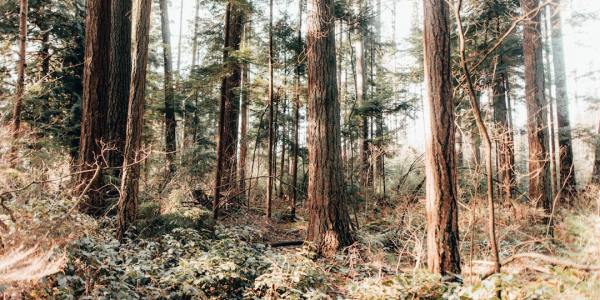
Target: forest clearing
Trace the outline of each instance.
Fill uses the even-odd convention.
[[[600,107],[598,83],[600,4],[587,0],[238,0],[216,1],[184,0],[0,0],[0,295],[6,299],[600,299]]]

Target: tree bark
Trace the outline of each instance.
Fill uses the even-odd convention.
[[[171,48],[168,9],[166,0],[159,0],[160,11],[163,54],[164,70],[164,98],[165,104],[164,108],[165,128],[165,148],[167,163],[168,164],[167,169],[169,175],[173,174],[176,169],[174,161],[174,158],[176,150],[176,131],[175,106],[172,64],[172,53]]]
[[[552,210],[550,183],[550,177],[547,150],[547,132],[546,128],[547,122],[547,105],[544,93],[544,70],[540,24],[540,14],[536,13],[524,23],[523,45],[525,64],[525,97],[527,109],[527,119],[529,154],[529,196],[530,200],[542,207],[548,212]],[[538,9],[539,0],[520,0],[523,12],[529,12]]]
[[[239,92],[241,81],[242,66],[235,57],[231,57],[230,52],[239,50],[241,41],[242,29],[244,21],[244,14],[242,8],[238,2],[234,1],[229,1],[227,5],[226,12],[223,58],[224,65],[227,72],[225,76],[222,80],[221,89],[219,124],[219,133],[217,147],[217,167],[215,179],[215,191],[213,207],[213,212],[216,219],[220,206],[227,204],[231,201],[232,203],[236,202],[234,197],[230,197],[237,193],[237,152],[238,130],[239,106]],[[225,196],[226,202],[221,201],[221,196]]]
[[[505,85],[506,79],[506,67],[502,57],[498,57],[499,63],[498,67],[501,71],[496,74],[492,89],[493,95],[493,102],[495,126],[497,150],[498,162],[498,172],[500,176],[501,193],[505,201],[509,201],[513,196],[515,181],[515,175],[513,163],[514,150],[511,135],[511,130],[509,124],[509,117],[506,100],[506,89]]]
[[[120,167],[123,165],[128,105],[129,90],[131,71],[131,20],[132,0],[122,0],[120,1],[111,1],[111,28],[109,54],[110,65],[109,72],[110,77],[107,122],[106,126],[107,130],[107,142],[114,150],[107,152],[109,167],[116,168],[110,171],[111,175],[119,178],[121,173]]]
[[[548,122],[548,150],[550,162],[551,186],[552,195],[553,199],[557,195],[560,185],[558,181],[558,170],[556,156],[556,150],[554,122],[554,117],[553,96],[552,87],[553,83],[552,70],[550,62],[550,56],[551,54],[549,46],[550,41],[549,36],[548,19],[550,19],[549,15],[549,11],[546,7],[544,10],[543,27],[544,36],[543,41],[543,51],[545,71],[545,89],[548,105],[548,114],[547,118]]]
[[[12,126],[13,144],[11,152],[14,154],[16,153],[15,143],[19,135],[20,128],[23,97],[25,89],[25,70],[26,64],[27,30],[28,6],[28,0],[20,0],[19,27],[19,60],[17,66],[17,79],[15,99],[12,116]]]
[[[355,25],[355,34],[358,36],[355,42],[356,64],[356,70],[355,74],[356,78],[356,100],[359,105],[366,105],[366,98],[367,90],[366,77],[365,40],[366,33],[363,29],[358,21]],[[360,174],[361,182],[364,187],[368,186],[369,178],[369,162],[368,151],[369,144],[368,134],[369,136],[368,120],[366,115],[363,112],[360,116],[361,119],[360,124],[359,151],[360,167]],[[366,11],[364,0],[357,0],[355,9],[358,16],[361,17],[365,15]]]
[[[557,115],[558,138],[560,163],[560,187],[564,186],[562,193],[561,201],[568,201],[576,192],[576,179],[573,161],[573,152],[569,110],[569,102],[567,90],[566,67],[565,67],[563,43],[562,30],[562,23],[560,11],[560,0],[554,0],[554,5],[550,5],[551,25],[552,54],[555,75],[556,91]]]
[[[141,156],[140,154],[145,97],[146,73],[148,57],[148,48],[150,28],[150,16],[152,0],[136,0],[135,19],[136,25],[133,40],[132,48],[133,55],[131,63],[132,71],[130,78],[129,105],[126,132],[126,136],[123,169],[121,184],[121,191],[118,204],[117,233],[117,238],[122,239],[125,232],[129,226],[136,219],[138,208],[138,198]]]
[[[293,155],[291,171],[292,169],[292,188],[291,211],[291,219],[295,221],[296,215],[296,208],[298,197],[298,188],[297,184],[298,176],[298,166],[299,144],[299,134],[300,112],[300,91],[301,69],[301,56],[304,49],[298,48],[296,55],[295,82],[295,94],[294,109],[293,142]],[[297,39],[298,45],[302,45],[302,18],[304,6],[304,0],[298,0],[298,18]]]
[[[106,141],[106,124],[107,120],[109,81],[109,51],[105,50],[106,45],[110,45],[110,27],[111,13],[110,2],[99,0],[88,0],[87,5],[85,39],[85,52],[83,82],[83,98],[81,118],[81,130],[79,150],[79,164],[78,186],[76,190],[80,193],[84,191],[84,187],[91,186],[86,192],[86,199],[79,204],[80,211],[97,215],[103,212],[106,205],[104,198],[100,189],[103,185],[103,176],[94,176],[95,164],[103,164],[101,158],[103,147],[102,143]]]
[[[598,124],[597,133],[595,141],[595,156],[593,172],[592,177],[592,183],[596,184],[600,184],[600,121],[599,119]]]
[[[248,146],[248,139],[247,135],[248,127],[248,97],[250,89],[249,72],[249,64],[245,63],[243,66],[243,70],[241,76],[241,111],[240,141],[240,148],[238,172],[240,180],[239,183],[239,189],[241,193],[241,202],[245,202],[246,198],[246,162]],[[248,26],[244,25],[243,31],[244,47],[246,47],[248,42]]]
[[[343,176],[341,159],[340,106],[337,96],[336,75],[335,36],[333,17],[334,0],[310,0],[308,12],[307,49],[308,93],[308,126],[307,130],[309,155],[308,178],[308,199],[309,221],[307,229],[307,240],[314,244],[318,253],[327,256],[335,255],[336,250],[353,242],[352,227],[347,208],[349,198],[346,193]]]
[[[428,266],[430,271],[443,276],[448,275],[455,277],[461,273],[459,246],[459,241],[455,149],[454,107],[452,95],[450,52],[449,10],[444,0],[424,0],[424,55],[425,77],[427,96],[424,101],[424,110],[427,127],[426,134],[427,233],[428,257]]]
[[[271,219],[273,184],[274,141],[274,125],[274,109],[273,80],[273,57],[274,53],[273,37],[273,0],[269,0],[269,57],[268,61],[269,77],[268,99],[269,107],[269,127],[268,150],[268,178],[266,212],[266,218]]]

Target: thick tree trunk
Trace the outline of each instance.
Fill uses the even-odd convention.
[[[454,141],[455,135],[450,58],[449,8],[444,0],[424,0],[424,58],[426,89],[428,94],[424,101],[424,110],[427,127],[426,134],[427,214],[427,224],[428,266],[430,271],[442,275],[458,276],[461,272],[459,248],[459,241],[455,149]]]
[[[525,89],[526,93],[525,97],[527,109],[527,119],[529,154],[529,196],[530,200],[542,207],[548,212],[552,210],[549,166],[547,150],[547,105],[544,93],[544,72],[540,23],[540,14],[537,13],[529,19],[525,21],[523,42],[525,65]],[[540,0],[521,0],[521,5],[523,12],[529,12],[537,9]]]
[[[499,67],[502,71],[495,75],[495,81],[493,84],[493,102],[495,126],[497,151],[498,171],[500,178],[501,193],[505,201],[512,199],[515,182],[515,174],[512,159],[514,152],[509,123],[509,118],[506,100],[506,96],[505,77],[506,73],[505,66],[501,58],[499,58]]]
[[[111,32],[109,52],[109,59],[110,61],[109,72],[110,77],[107,122],[106,126],[107,130],[107,143],[115,149],[108,152],[108,159],[109,167],[118,169],[109,170],[112,175],[119,179],[121,172],[120,168],[123,164],[123,158],[125,142],[128,105],[129,90],[131,71],[131,20],[132,0],[122,0],[120,1],[111,1]]]
[[[137,213],[140,170],[141,157],[140,153],[143,124],[144,105],[145,101],[144,95],[146,80],[146,72],[148,57],[148,48],[150,28],[150,16],[152,0],[136,0],[135,19],[136,26],[133,39],[132,73],[130,79],[129,104],[126,132],[125,151],[120,195],[118,205],[117,232],[117,238],[122,239],[125,232],[131,223],[136,219]]]
[[[340,106],[337,98],[336,75],[335,34],[332,20],[334,4],[332,0],[310,0],[308,9],[307,54],[308,88],[308,126],[307,130],[309,155],[308,178],[308,198],[309,220],[307,231],[307,240],[314,243],[318,253],[328,256],[334,255],[336,250],[353,242],[352,227],[347,208],[349,198],[346,194],[341,163]]]
[[[79,150],[79,166],[78,185],[77,192],[82,193],[88,185],[85,200],[80,203],[80,210],[87,213],[96,214],[102,213],[106,205],[100,188],[104,185],[102,176],[94,176],[94,170],[97,166],[102,164],[102,144],[106,139],[106,124],[107,120],[109,81],[109,51],[105,50],[106,45],[110,45],[110,2],[99,0],[88,0],[87,5],[85,39],[85,59],[83,79],[83,98],[81,118],[81,130]]]
[[[162,42],[163,50],[164,72],[164,96],[165,104],[164,108],[165,128],[165,149],[168,168],[168,175],[172,174],[175,170],[174,158],[176,150],[176,131],[175,106],[172,65],[172,55],[170,39],[170,34],[168,8],[166,0],[159,0],[161,23]]]
[[[551,29],[552,33],[551,37],[552,41],[553,64],[555,73],[556,91],[558,137],[560,164],[560,187],[564,186],[563,190],[561,194],[564,201],[571,201],[567,198],[572,198],[576,190],[576,179],[573,161],[573,153],[569,109],[569,103],[567,89],[566,69],[565,67],[563,43],[562,32],[562,23],[559,4],[560,0],[555,0],[555,5],[551,5],[550,15],[552,24]]]
[[[549,36],[548,22],[549,16],[549,9],[544,9],[544,26],[543,51],[545,71],[545,89],[548,105],[548,114],[547,118],[548,124],[548,146],[547,144],[550,161],[551,187],[552,195],[552,200],[556,196],[560,186],[558,179],[558,170],[556,156],[555,129],[553,99],[552,87],[553,83],[552,70],[550,62],[550,56],[551,54],[549,46],[550,41]]]
[[[12,130],[13,140],[17,140],[20,131],[21,115],[22,105],[25,86],[26,47],[27,37],[27,24],[28,4],[28,0],[20,0],[19,27],[19,60],[17,66],[17,79],[15,99],[12,116]],[[16,149],[13,143],[13,148],[10,152],[15,153]]]
[[[217,147],[217,167],[215,179],[215,191],[214,196],[213,211],[215,218],[218,217],[218,211],[220,207],[235,202],[235,195],[238,191],[237,178],[237,153],[238,131],[239,105],[239,91],[241,82],[242,66],[236,59],[230,55],[230,51],[238,51],[240,47],[242,35],[242,28],[244,21],[244,15],[241,5],[235,1],[228,1],[226,12],[223,58],[224,64],[228,74],[222,79],[221,90],[219,125],[219,131]],[[226,200],[224,203],[221,199],[224,196]]]

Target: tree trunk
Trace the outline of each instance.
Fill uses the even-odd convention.
[[[122,239],[125,232],[131,223],[136,219],[137,213],[140,170],[141,157],[140,153],[143,124],[143,120],[145,97],[146,73],[148,57],[148,48],[150,28],[150,16],[152,0],[136,0],[136,9],[133,11],[136,25],[133,40],[132,48],[133,55],[131,63],[132,72],[130,79],[129,105],[126,132],[125,151],[120,195],[118,205],[117,232],[117,238]]]
[[[596,184],[600,184],[600,119],[598,123],[597,133],[595,141],[595,156],[593,172],[592,177],[592,183]]]
[[[106,205],[100,188],[104,186],[102,176],[93,176],[98,163],[102,168],[102,142],[106,140],[106,126],[107,120],[109,81],[109,51],[105,50],[106,45],[110,45],[110,2],[99,0],[88,0],[87,5],[85,39],[85,59],[83,79],[83,98],[81,118],[81,130],[79,150],[79,172],[77,193],[86,192],[86,199],[79,204],[81,211],[96,215],[102,213]]]
[[[546,128],[547,122],[547,112],[546,101],[544,93],[544,70],[540,24],[540,14],[537,13],[529,19],[525,21],[523,42],[525,65],[525,89],[526,93],[525,97],[527,109],[527,119],[529,154],[529,196],[530,200],[542,207],[549,213],[552,207],[551,198],[549,165],[547,151],[547,132]],[[523,12],[529,12],[537,9],[540,0],[521,0],[521,5]]]
[[[309,156],[308,177],[308,198],[309,220],[307,231],[307,240],[314,243],[318,253],[327,256],[333,256],[338,248],[349,245],[353,242],[352,227],[347,208],[349,198],[346,193],[343,176],[341,159],[340,112],[340,105],[337,98],[336,74],[335,35],[332,19],[334,5],[333,0],[310,0],[308,12],[307,50],[308,92],[308,126],[307,131]]]
[[[296,216],[296,208],[298,197],[298,188],[297,184],[298,174],[299,136],[300,108],[300,97],[301,63],[301,56],[304,49],[298,48],[296,55],[295,82],[294,120],[293,131],[293,145],[292,175],[291,183],[292,181],[291,218],[293,221]],[[298,17],[297,40],[298,44],[302,45],[302,18],[304,6],[304,0],[298,0]]]
[[[246,198],[246,162],[248,146],[248,139],[247,135],[248,127],[248,95],[250,90],[249,71],[249,64],[245,63],[243,66],[243,70],[241,76],[241,111],[240,141],[240,148],[238,172],[239,174],[239,186],[241,202],[245,202]],[[248,27],[246,24],[243,29],[244,41],[244,47],[246,47],[248,42]]]
[[[176,150],[176,132],[175,105],[173,79],[172,64],[172,54],[170,40],[170,35],[168,9],[166,0],[159,0],[161,22],[162,44],[163,48],[164,70],[164,96],[165,104],[164,108],[165,128],[165,148],[167,163],[168,164],[167,169],[169,175],[175,172],[174,158]]]
[[[116,168],[109,171],[109,173],[119,179],[121,172],[120,167],[122,167],[124,158],[123,156],[125,143],[129,90],[131,71],[131,20],[132,0],[122,0],[120,1],[111,1],[111,28],[109,54],[110,65],[109,72],[110,77],[107,122],[106,126],[107,130],[107,143],[115,149],[108,152],[108,163],[110,168]]]
[[[424,53],[425,79],[428,95],[424,101],[424,110],[427,127],[426,134],[427,214],[427,223],[428,267],[431,272],[442,275],[458,276],[461,272],[459,248],[459,241],[455,149],[454,140],[455,136],[454,119],[454,107],[452,95],[452,87],[450,57],[449,9],[444,0],[424,0]]]
[[[552,69],[550,63],[550,56],[551,54],[549,46],[550,41],[549,36],[548,20],[549,18],[549,9],[544,9],[544,18],[543,22],[544,26],[543,51],[545,71],[545,89],[548,105],[548,117],[547,115],[548,127],[548,150],[550,165],[551,183],[552,199],[556,196],[560,186],[558,182],[558,178],[556,154],[556,150],[554,122],[553,94],[552,89],[553,82],[552,73]]]
[[[17,80],[15,98],[12,117],[12,126],[13,144],[11,152],[15,155],[16,151],[15,144],[19,134],[20,129],[22,105],[25,88],[25,76],[26,58],[27,26],[28,4],[28,0],[20,0],[19,27],[19,60],[17,66]]]
[[[366,79],[367,76],[366,71],[365,46],[365,32],[361,27],[359,21],[355,26],[355,33],[357,36],[357,40],[355,41],[356,67],[356,100],[359,105],[366,105],[366,99],[367,88]],[[363,112],[360,116],[361,120],[359,141],[360,147],[360,175],[361,181],[364,187],[368,186],[369,179],[368,134],[369,134],[368,121],[367,117]],[[363,16],[366,14],[366,10],[364,0],[357,0],[356,5],[356,11],[359,16]]]
[[[498,170],[500,177],[501,194],[506,202],[512,199],[515,182],[515,176],[514,167],[512,163],[512,158],[514,153],[509,122],[509,118],[506,100],[506,90],[505,86],[506,66],[503,61],[502,57],[498,57],[499,63],[498,69],[502,70],[495,75],[495,80],[493,83],[493,102],[495,126],[497,150]]]
[[[243,8],[235,1],[230,1],[227,5],[226,13],[223,58],[224,65],[227,71],[226,76],[222,79],[221,90],[219,125],[219,131],[217,147],[217,167],[215,179],[215,191],[214,195],[213,212],[216,219],[220,206],[224,206],[230,202],[234,203],[236,197],[232,197],[238,192],[236,175],[237,161],[238,124],[239,112],[239,91],[241,82],[242,66],[235,57],[231,57],[230,52],[239,50],[242,36],[242,28],[244,20]],[[221,201],[221,196],[225,196],[226,202]]]
[[[562,193],[562,200],[566,201],[573,196],[576,191],[576,179],[573,161],[573,153],[569,109],[569,103],[567,89],[566,69],[565,65],[562,32],[562,23],[559,4],[560,0],[555,0],[555,5],[551,5],[550,13],[552,25],[551,32],[553,65],[555,74],[556,90],[557,115],[558,137],[560,164],[560,187],[564,186]]]
[[[269,88],[268,92],[269,114],[269,127],[268,150],[268,178],[266,212],[266,218],[269,219],[271,218],[273,182],[274,140],[274,109],[273,80],[273,57],[274,53],[273,44],[273,0],[269,0],[269,57],[268,61],[269,75]]]

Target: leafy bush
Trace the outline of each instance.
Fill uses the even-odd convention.
[[[328,285],[324,271],[320,269],[317,263],[310,258],[311,254],[304,248],[302,252],[297,252],[286,254],[277,254],[270,258],[271,264],[266,273],[258,277],[254,283],[254,287],[246,293],[246,297],[262,299],[328,299],[327,295],[322,292],[328,290]]]

